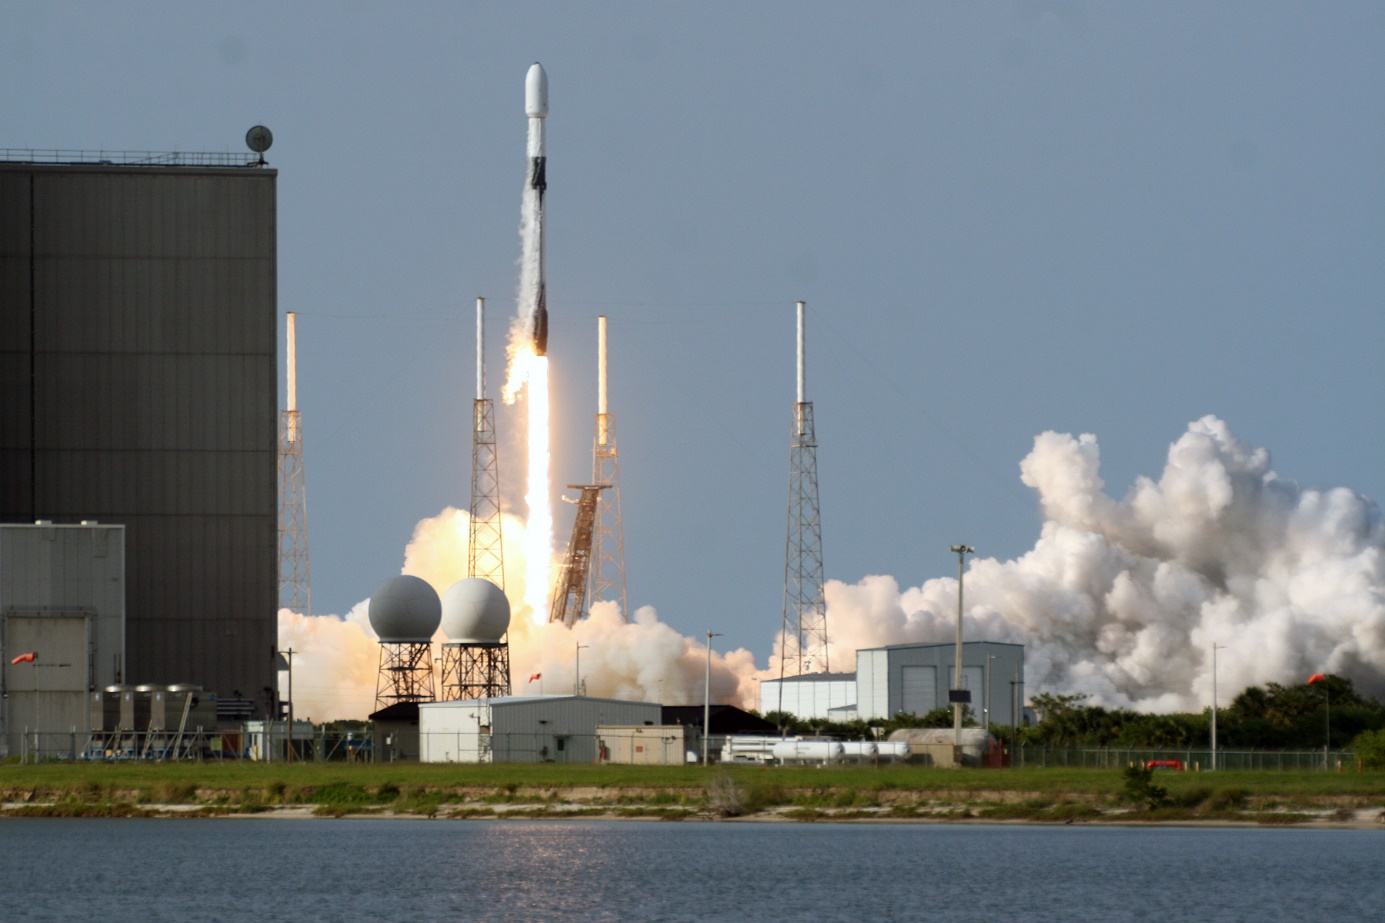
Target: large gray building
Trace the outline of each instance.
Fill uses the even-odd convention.
[[[276,426],[276,171],[232,155],[57,155],[47,158],[12,152],[0,164],[0,443],[0,521],[69,523],[92,520],[126,526],[126,683],[192,682],[226,696],[243,695],[261,712],[274,701],[277,589]]]

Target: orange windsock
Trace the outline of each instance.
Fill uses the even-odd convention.
[[[1326,676],[1322,673],[1315,673],[1306,680],[1307,684],[1311,684],[1319,682],[1325,682]]]

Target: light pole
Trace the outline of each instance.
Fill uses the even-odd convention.
[[[966,554],[975,552],[974,547],[960,544],[949,547],[950,551],[957,554],[959,558],[958,601],[956,635],[954,689],[950,693],[954,715],[954,748],[961,748],[961,731],[963,710],[965,702],[962,689],[963,671],[963,579]]]
[[[589,649],[589,646],[580,643],[576,643],[575,650],[575,659],[574,696],[579,695],[580,675],[580,651],[583,649]]]
[[[702,730],[702,764],[706,768],[709,764],[710,708],[710,674],[711,652],[711,639],[722,635],[708,630],[707,635],[706,671],[704,693],[704,722]]]
[[[998,659],[996,655],[987,653],[983,682],[983,724],[985,728],[989,729],[991,722],[991,707],[992,701],[991,686],[992,660]]]
[[[1217,749],[1218,745],[1217,728],[1217,712],[1218,708],[1217,687],[1217,661],[1216,652],[1220,649],[1225,649],[1225,646],[1213,643],[1212,648],[1212,705],[1210,727],[1211,751],[1211,771],[1217,771]]]
[[[293,701],[293,656],[296,652],[291,648],[276,652],[284,657],[287,665],[288,683],[287,695],[288,703],[288,727],[286,737],[286,761],[293,761],[294,708]]]

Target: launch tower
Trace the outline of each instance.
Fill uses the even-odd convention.
[[[805,301],[797,303],[797,399],[793,411],[791,443],[785,585],[781,650],[781,675],[829,672],[825,602],[823,594],[824,572],[816,458],[816,443],[812,403],[805,399]]]
[[[606,317],[601,315],[598,319],[598,411],[596,415],[592,484],[610,484],[610,489],[599,496],[595,518],[589,603],[601,600],[614,600],[619,603],[622,616],[628,623],[629,617],[626,585],[619,483],[619,464],[614,415],[608,412],[607,393],[607,362]]]
[[[280,588],[279,593],[279,606],[306,615],[312,614],[308,545],[308,535],[301,419],[296,404],[296,316],[290,311],[287,315],[287,409],[281,412],[279,433],[278,466],[279,527],[278,532]]]
[[[567,554],[562,565],[550,608],[549,622],[561,622],[570,627],[586,615],[584,603],[587,596],[595,518],[600,492],[608,488],[607,484],[569,485],[569,489],[581,489],[581,495]]]

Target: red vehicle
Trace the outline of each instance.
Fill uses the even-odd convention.
[[[1178,760],[1150,760],[1145,763],[1145,768],[1149,770],[1162,769],[1168,769],[1180,772],[1184,770],[1184,765],[1182,761]]]

